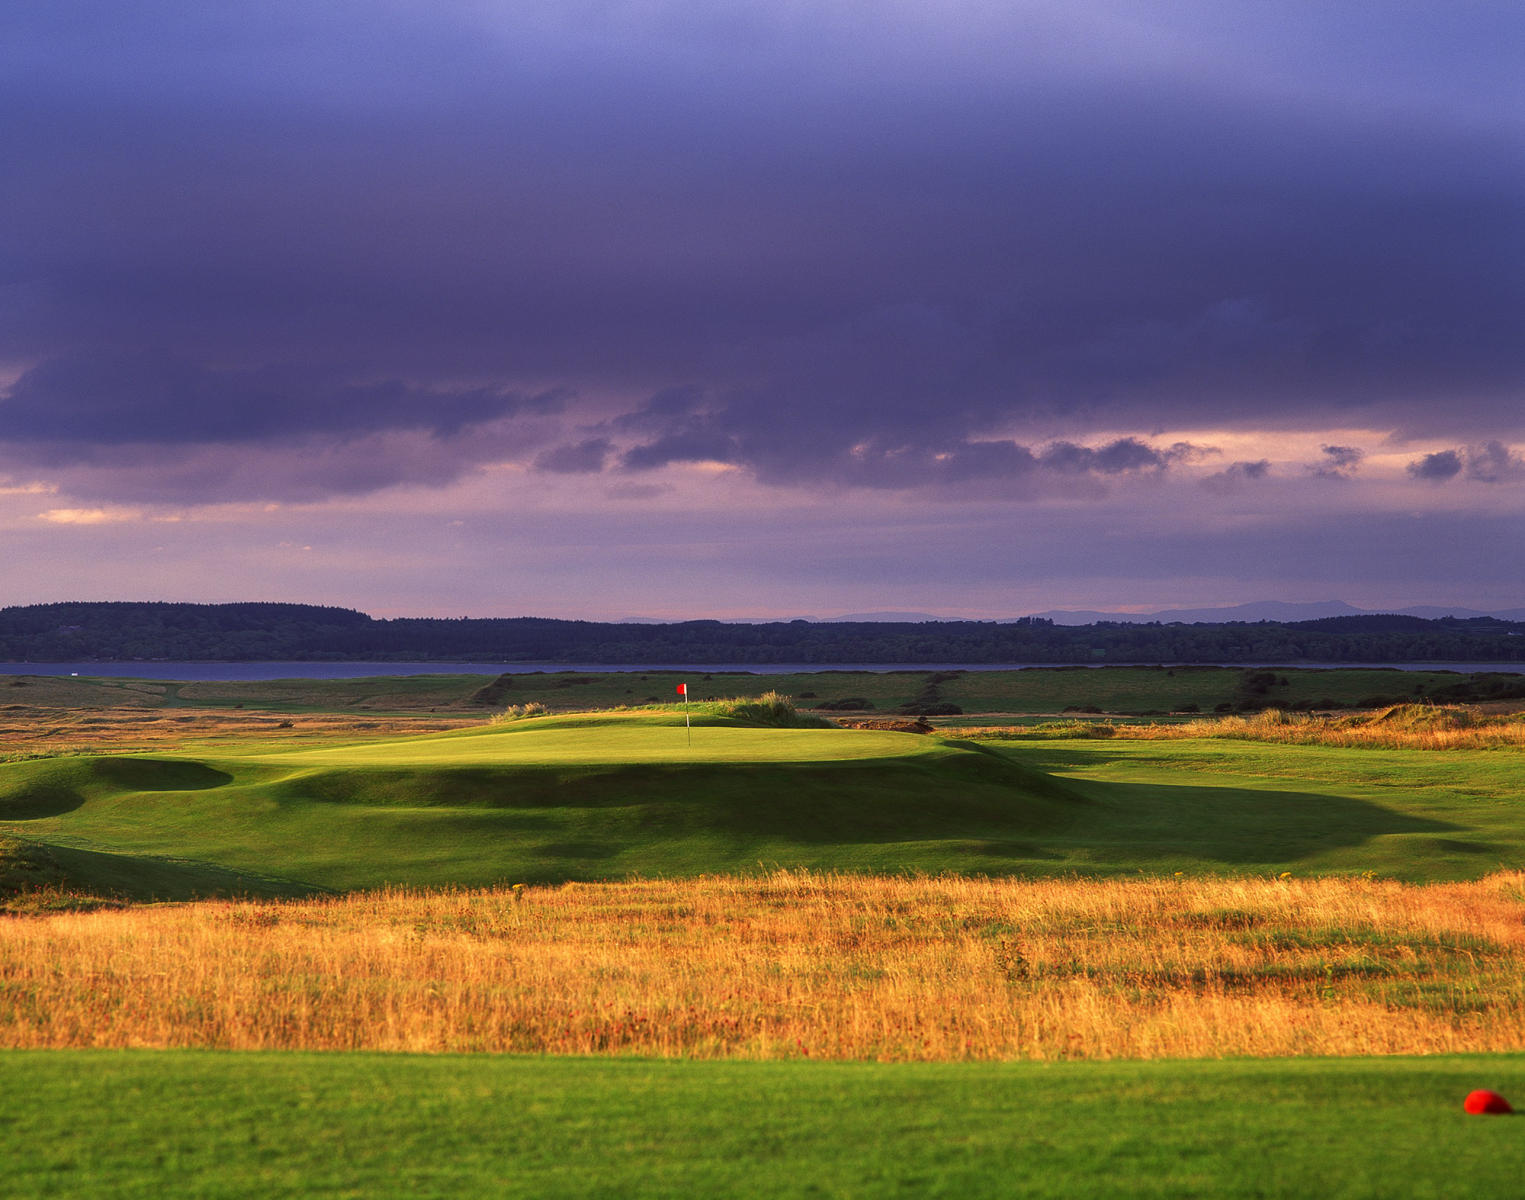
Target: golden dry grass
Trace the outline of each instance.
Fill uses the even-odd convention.
[[[623,1053],[663,1056],[904,1060],[1418,1053],[1525,1049],[1525,873],[1509,873],[1470,883],[1417,886],[1364,879],[1053,881],[839,877],[783,872],[757,878],[715,878],[428,894],[387,892],[279,905],[223,902],[0,919],[0,1047],[120,1046]]]
[[[22,705],[0,705],[0,762],[38,756],[166,750],[174,751],[281,740],[299,744],[318,740],[417,735],[481,723],[481,715],[341,714],[322,713],[283,715],[212,709],[179,708],[152,710],[131,707],[90,709],[79,711]]]
[[[1317,717],[1271,709],[1249,716],[1193,721],[1173,726],[1155,725],[1118,730],[1120,736],[1224,737],[1348,747],[1376,747],[1438,750],[1525,746],[1525,713],[1490,713],[1474,706],[1405,704],[1347,717]]]
[[[1335,717],[1268,709],[1255,714],[1212,717],[1167,723],[1129,723],[1071,718],[1036,726],[981,726],[957,730],[960,736],[996,740],[1059,737],[1107,737],[1123,740],[1163,740],[1219,738],[1344,747],[1439,750],[1525,747],[1525,712],[1490,711],[1478,706],[1407,704],[1374,711]]]

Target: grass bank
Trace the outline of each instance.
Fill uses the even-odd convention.
[[[278,876],[294,887],[348,889],[384,886],[478,885],[756,870],[759,863],[869,871],[958,869],[979,846],[1033,837],[1070,821],[1081,802],[1065,786],[1005,755],[912,734],[758,727],[719,717],[696,717],[691,737],[681,714],[616,713],[533,719],[433,736],[294,748],[255,743],[236,754],[62,757],[0,765],[0,831],[37,843],[141,858],[191,861],[241,873]],[[61,881],[88,890],[88,876]]]
[[[0,764],[0,833],[51,849],[60,862],[80,850],[143,861],[142,879],[163,877],[162,865],[189,884],[201,867],[223,872],[223,882],[197,894],[178,888],[125,890],[136,898],[266,892],[259,879],[292,890],[491,885],[755,871],[772,866],[827,871],[957,873],[976,875],[1298,872],[1382,874],[1414,881],[1469,878],[1525,866],[1525,828],[1518,819],[1520,759],[1512,749],[1364,749],[1243,739],[1049,739],[985,742],[877,731],[765,728],[717,717],[697,716],[691,742],[679,713],[627,712],[539,718],[421,737],[304,745],[256,742],[199,753],[65,757]],[[90,890],[91,873],[65,865],[59,887]]]

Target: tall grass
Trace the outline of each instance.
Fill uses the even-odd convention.
[[[548,715],[550,711],[544,704],[532,701],[520,704],[513,704],[494,714],[489,718],[489,724],[503,724]]]
[[[1270,708],[1254,714],[1225,716],[1168,723],[1117,723],[1090,721],[1049,722],[1030,727],[960,729],[959,736],[1003,740],[1112,737],[1129,740],[1167,740],[1193,738],[1220,738],[1331,746],[1441,750],[1525,747],[1525,713],[1489,713],[1471,706],[1402,704],[1371,712],[1332,717]]]
[[[813,726],[827,726],[830,722],[818,717],[803,717],[798,713],[794,699],[771,689],[756,698],[734,698],[717,702],[716,714],[755,724],[785,727],[806,725]]]
[[[1525,872],[1470,883],[1415,886],[1371,880],[1291,879],[1053,881],[825,876],[784,871],[761,876],[421,894],[396,891],[278,904],[217,902],[0,920],[0,1047],[130,1046],[602,1053],[761,1059],[800,1056],[874,1060],[1118,1058],[1173,1056],[1426,1053],[1525,1049]]]

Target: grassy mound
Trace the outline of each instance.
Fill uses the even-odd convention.
[[[142,859],[157,873],[165,860],[237,874],[238,890],[254,891],[244,877],[276,877],[288,887],[465,886],[757,871],[764,868],[1007,875],[1265,872],[1380,873],[1402,879],[1475,878],[1499,869],[1525,867],[1525,836],[1517,819],[1518,756],[1507,750],[1361,749],[1252,740],[1134,741],[1122,735],[978,743],[882,730],[765,727],[699,714],[690,732],[681,713],[636,710],[547,717],[354,744],[253,744],[206,754],[64,757],[0,764],[0,830],[54,846]]]
[[[296,750],[259,749],[223,758],[104,756],[37,760],[0,766],[0,823],[35,839],[148,860],[185,860],[227,872],[278,877],[290,886],[349,889],[385,885],[472,885],[756,870],[760,864],[870,871],[1001,870],[1000,855],[1074,821],[1086,806],[1064,785],[1011,759],[978,747],[902,733],[756,726],[719,716],[700,715],[690,733],[681,714],[629,712],[529,719],[429,736]]]

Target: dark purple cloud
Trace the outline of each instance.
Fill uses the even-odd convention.
[[[1057,442],[1045,448],[1039,460],[1045,467],[1062,472],[1114,474],[1143,469],[1162,469],[1173,459],[1184,457],[1192,449],[1181,443],[1162,451],[1131,438],[1123,438],[1096,449],[1065,441]]]
[[[1521,28],[1517,12],[1490,4],[1450,20],[1402,3],[1351,27],[1350,14],[1309,7],[1268,23],[1256,11],[1180,5],[1081,16],[1050,6],[901,13],[898,26],[838,4],[792,23],[762,4],[732,6],[724,19],[658,5],[643,16],[599,6],[276,6],[258,13],[161,3],[64,5],[5,17],[7,182],[0,184],[0,250],[10,287],[0,353],[18,363],[155,344],[222,370],[305,372],[320,366],[435,390],[462,376],[489,381],[456,415],[523,391],[687,388],[725,398],[711,434],[744,442],[764,475],[802,448],[882,441],[986,441],[1012,421],[1099,431],[1131,426],[1291,424],[1329,416],[1488,440],[1519,430],[1525,202],[1519,129],[1487,118],[1487,102],[1518,94],[1496,48]],[[1153,66],[1123,49],[1135,35],[1175,49],[1180,61]],[[266,423],[308,422],[305,407],[272,407]],[[1468,61],[1466,86],[1436,64]]]
[[[576,443],[560,445],[542,452],[534,459],[534,465],[537,470],[563,474],[594,473],[602,471],[614,445],[606,438],[589,438]]]
[[[213,368],[162,352],[88,352],[48,361],[24,373],[0,399],[0,427],[7,442],[182,444],[204,442],[237,443],[316,434],[340,435],[410,428],[448,437],[470,426],[528,412],[560,412],[567,396],[554,390],[531,396],[494,388],[424,389],[395,380],[353,384],[332,373],[290,367],[250,369]]]
[[[1416,478],[1439,481],[1453,478],[1461,472],[1463,466],[1461,454],[1453,449],[1428,454],[1408,464],[1407,471]]]
[[[1060,439],[1036,450],[1010,439],[984,439],[959,436],[957,427],[912,405],[901,411],[884,411],[879,431],[868,435],[854,427],[825,430],[816,425],[760,420],[767,404],[756,396],[744,395],[705,411],[703,394],[688,390],[664,392],[611,425],[652,436],[623,453],[620,463],[625,470],[649,470],[685,462],[715,462],[746,467],[763,480],[778,483],[839,483],[876,488],[913,488],[957,485],[980,480],[1009,485],[1042,473],[1051,477],[1106,476],[1166,469],[1173,463],[1199,455],[1201,449],[1179,442],[1160,449],[1128,436],[1094,447]]]
[[[1201,482],[1205,488],[1220,495],[1232,493],[1248,482],[1267,478],[1270,471],[1270,461],[1265,459],[1249,461],[1235,461],[1220,471],[1204,477]]]
[[[1357,447],[1338,445],[1322,445],[1323,459],[1309,467],[1310,472],[1317,477],[1326,479],[1349,480],[1359,469],[1362,461],[1365,457],[1365,451]]]
[[[419,387],[396,380],[354,383],[335,371],[299,367],[213,368],[162,352],[96,351],[50,360],[22,374],[0,397],[0,468],[24,477],[50,477],[81,498],[185,504],[255,499],[310,501],[371,492],[400,484],[439,486],[453,482],[482,463],[532,449],[545,435],[534,423],[560,414],[568,397],[556,389],[528,395],[493,387]]]
[[[792,506],[861,489],[874,511],[932,496],[967,523],[938,528],[937,546],[964,545],[971,579],[1046,499],[1076,501],[1063,538],[1012,559],[1016,573],[1104,552],[1140,570],[1259,570],[1241,531],[1187,530],[1202,514],[1180,501],[1183,476],[1215,512],[1257,513],[1261,561],[1293,562],[1298,489],[1321,492],[1331,533],[1321,569],[1404,573],[1397,516],[1382,563],[1333,550],[1358,502],[1396,481],[1408,513],[1444,482],[1489,531],[1523,471],[1525,353],[1525,91],[1517,61],[1525,10],[1509,3],[1259,4],[1245,0],[888,4],[608,4],[600,0],[204,5],[182,0],[66,0],[0,8],[0,475],[98,505],[352,498],[399,485],[450,487],[509,506],[516,485],[608,504],[634,527],[679,521],[663,506],[695,480],[732,480],[780,508],[779,551],[821,572],[921,571],[904,530],[855,528],[873,562],[856,560]],[[723,513],[672,525],[659,553],[709,544]],[[1413,537],[1459,537],[1439,558],[1482,544],[1459,522],[1415,526]],[[1278,433],[1326,450],[1305,470],[1271,448]],[[1080,533],[1085,525],[1130,531],[1131,557]],[[1346,442],[1410,448],[1408,474]],[[988,502],[1011,526],[968,515]],[[1310,471],[1351,485],[1309,488]]]
[[[1466,479],[1486,483],[1505,483],[1525,480],[1525,461],[1499,441],[1493,440],[1481,444],[1428,454],[1408,464],[1407,470],[1414,478],[1436,481],[1447,481],[1464,475]]]
[[[1469,478],[1489,483],[1513,482],[1525,479],[1525,462],[1501,443],[1495,440],[1477,446],[1469,447],[1466,452],[1467,472]]]

